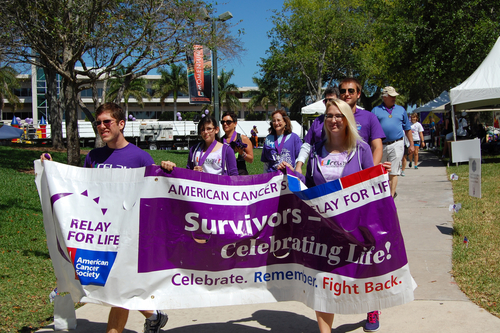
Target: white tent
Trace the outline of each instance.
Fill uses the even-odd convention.
[[[302,106],[301,113],[303,115],[312,115],[317,113],[319,114],[323,114],[325,111],[325,104],[323,103],[323,99],[316,102],[303,107]]]
[[[441,95],[433,100],[421,106],[413,111],[414,112],[416,113],[433,111],[436,112],[444,112],[445,110],[446,105],[450,103],[450,99],[449,95],[447,91],[443,91]]]
[[[486,105],[500,104],[500,36],[488,55],[472,75],[460,85],[451,89],[450,94],[451,103],[455,107],[455,111],[478,107]]]

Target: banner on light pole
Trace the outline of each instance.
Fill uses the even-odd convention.
[[[211,52],[208,47],[200,45],[193,45],[193,52],[187,52],[187,69],[189,92],[189,104],[211,104],[212,88],[211,78],[212,72]]]

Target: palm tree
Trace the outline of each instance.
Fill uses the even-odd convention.
[[[263,79],[253,77],[252,79],[254,83],[258,88],[258,90],[252,91],[249,94],[251,98],[248,104],[248,109],[253,111],[256,106],[260,105],[266,112],[266,118],[269,110],[269,106],[273,105],[277,106],[280,101],[282,106],[286,107],[290,107],[290,102],[287,98],[283,97],[278,98],[278,92],[276,86],[272,86],[267,82]]]
[[[0,119],[2,119],[2,111],[4,107],[4,99],[7,99],[14,112],[20,105],[20,101],[18,97],[14,93],[13,89],[21,87],[17,78],[17,72],[13,68],[6,66],[0,68]]]
[[[233,111],[237,112],[240,107],[241,109],[241,103],[238,98],[235,94],[239,92],[238,87],[234,84],[229,82],[234,74],[234,69],[226,73],[223,69],[218,80],[219,88],[219,93],[220,109],[222,113],[224,104],[227,110],[228,111]]]
[[[164,109],[165,101],[171,93],[173,95],[174,105],[174,122],[176,117],[177,111],[177,101],[179,92],[188,93],[188,88],[187,73],[183,65],[171,64],[169,69],[161,68],[157,71],[161,74],[161,79],[154,84],[153,88],[155,92],[154,96],[160,98],[161,105],[163,114]]]
[[[125,106],[125,111],[127,119],[128,117],[128,103],[130,96],[136,99],[138,105],[143,109],[144,105],[143,98],[145,97],[149,100],[151,100],[151,97],[147,90],[147,80],[142,78],[138,78],[131,81],[127,88],[124,89],[123,95]],[[124,82],[125,68],[121,67],[116,70],[115,73],[116,78],[110,80],[106,99],[109,101],[113,101],[117,96],[121,87]]]

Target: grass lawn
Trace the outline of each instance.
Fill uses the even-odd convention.
[[[458,175],[459,179],[452,182],[455,203],[461,203],[462,207],[454,216],[453,259],[453,275],[461,290],[475,303],[500,318],[500,185],[500,156],[483,156],[481,189],[483,194],[481,199],[469,197],[469,163],[456,166],[450,166],[447,170],[449,176],[453,173]],[[468,247],[463,243],[465,236],[469,241]]]

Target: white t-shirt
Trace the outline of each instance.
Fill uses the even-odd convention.
[[[209,154],[205,160],[202,166],[204,172],[217,175],[223,175],[224,171],[222,164],[222,147],[216,151]],[[195,154],[195,166],[199,166],[198,165],[202,151],[198,149]]]
[[[412,123],[411,128],[413,141],[420,141],[420,137],[419,133],[424,131],[423,126],[418,122],[414,123]]]

